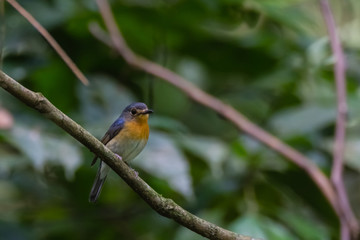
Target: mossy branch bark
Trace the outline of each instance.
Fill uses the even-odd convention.
[[[0,70],[0,86],[7,91],[30,107],[35,109],[63,129],[90,150],[97,155],[117,173],[135,192],[157,212],[163,216],[174,220],[185,227],[209,239],[230,240],[230,239],[243,240],[255,240],[254,238],[242,235],[229,231],[196,216],[183,209],[172,200],[161,196],[139,177],[123,162],[117,160],[117,156],[108,149],[96,138],[74,121],[58,109],[45,97],[40,93],[36,93],[26,88]]]

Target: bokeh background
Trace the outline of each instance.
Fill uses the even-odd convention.
[[[3,71],[34,91],[41,92],[56,106],[100,139],[126,105],[134,101],[145,101],[156,113],[150,118],[151,132],[147,148],[131,163],[143,179],[163,196],[171,198],[190,212],[230,230],[260,238],[283,240],[291,239],[306,240],[339,239],[338,219],[315,185],[304,172],[271,150],[244,134],[212,111],[188,99],[181,91],[162,81],[130,67],[112,50],[97,40],[89,31],[89,23],[96,22],[104,26],[94,0],[21,0],[21,4],[50,32],[91,81],[89,86],[82,85],[54,51],[32,26],[7,3],[1,20],[2,64]],[[221,0],[215,1],[193,0],[118,0],[111,2],[116,19],[130,47],[137,53],[174,71],[204,90],[237,109],[251,120],[310,158],[328,175],[331,167],[336,101],[333,73],[333,59],[325,26],[317,1],[303,0]],[[99,200],[95,205],[88,202],[88,195],[97,169],[90,167],[92,153],[52,123],[4,91],[0,91],[0,238],[13,240],[24,239],[92,239],[185,240],[202,238],[172,221],[158,215],[147,205],[113,172],[108,178]],[[360,106],[360,0],[330,1],[334,12],[348,62],[347,83],[349,109],[347,131],[345,182],[354,211],[360,217]]]

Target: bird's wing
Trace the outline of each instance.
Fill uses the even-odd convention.
[[[123,129],[124,125],[125,122],[123,118],[119,117],[110,127],[103,137],[102,136],[101,142],[105,145],[113,138]],[[91,164],[92,167],[96,162],[98,157],[96,156],[95,156]]]

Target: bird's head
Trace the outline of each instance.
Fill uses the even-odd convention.
[[[123,110],[122,115],[126,120],[131,121],[138,121],[140,122],[147,121],[149,114],[153,113],[154,112],[150,109],[148,109],[147,105],[143,103],[139,102],[135,103],[133,103],[129,105]]]

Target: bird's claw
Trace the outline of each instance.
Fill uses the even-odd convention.
[[[135,174],[137,179],[139,177],[139,173],[134,169],[130,167],[130,168]]]
[[[139,175],[139,173],[134,169],[126,162],[125,162],[129,168],[133,171],[137,178]]]
[[[139,175],[139,173],[129,165],[129,163],[125,161],[125,164],[133,171],[137,178]],[[122,161],[122,157],[115,153],[115,154],[118,158],[118,159]]]
[[[115,154],[120,161],[122,161],[122,157],[120,155],[116,154]]]

